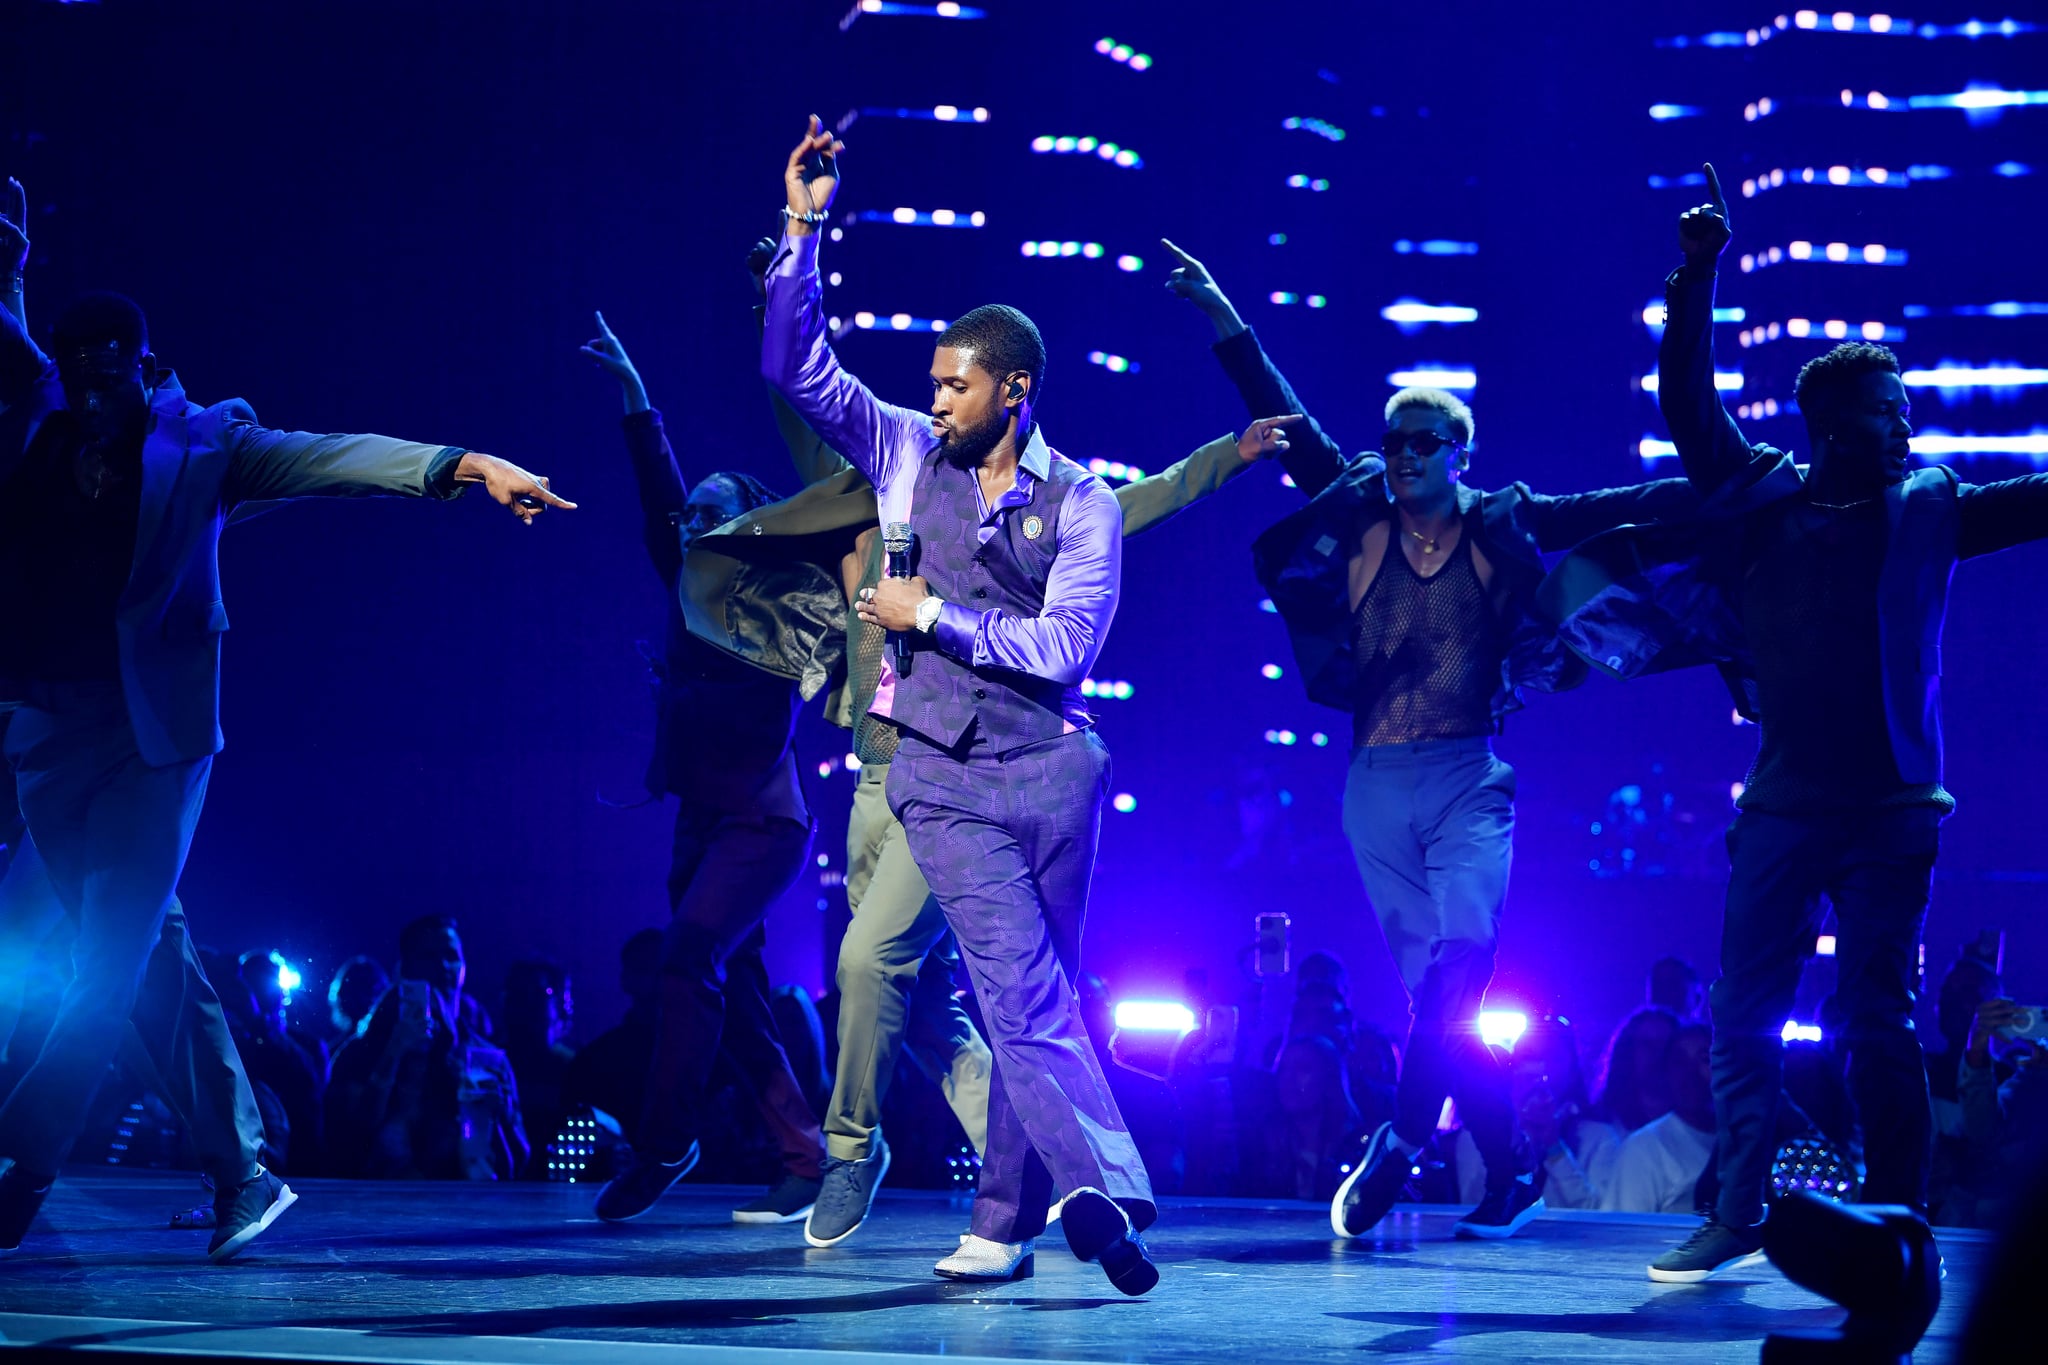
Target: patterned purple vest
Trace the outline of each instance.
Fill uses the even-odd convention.
[[[975,473],[948,465],[936,451],[926,456],[917,476],[910,519],[916,538],[912,565],[937,595],[979,614],[992,608],[1035,618],[1043,609],[1048,575],[1059,548],[1062,504],[1075,486],[1098,480],[1077,464],[1054,453],[1046,479],[1036,481],[1027,504],[1005,510],[985,545],[978,539],[979,507]],[[1078,687],[998,667],[975,668],[927,647],[915,653],[909,676],[897,678],[891,709],[892,721],[942,747],[952,748],[975,722],[995,752],[1003,752],[1062,734],[1068,710],[1084,711]]]

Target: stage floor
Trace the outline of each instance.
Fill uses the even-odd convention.
[[[1094,1267],[1072,1261],[1057,1230],[1040,1243],[1036,1279],[1001,1286],[950,1285],[930,1273],[965,1227],[965,1205],[935,1194],[885,1191],[867,1227],[839,1249],[806,1249],[798,1226],[740,1227],[728,1221],[735,1191],[682,1185],[640,1222],[617,1228],[590,1217],[590,1186],[459,1186],[304,1182],[301,1200],[235,1264],[216,1268],[203,1258],[207,1233],[167,1228],[170,1212],[205,1199],[191,1176],[86,1174],[62,1181],[21,1250],[0,1265],[0,1342],[13,1346],[341,1361],[687,1365],[748,1362],[1109,1361],[1306,1365],[1371,1357],[1512,1361],[1754,1362],[1767,1330],[1831,1325],[1840,1313],[1765,1267],[1699,1286],[1653,1286],[1643,1275],[1647,1259],[1682,1235],[1690,1220],[1650,1216],[1549,1214],[1508,1243],[1453,1241],[1453,1209],[1399,1210],[1370,1242],[1336,1243],[1320,1206],[1221,1201],[1169,1201],[1150,1239],[1165,1278],[1147,1299],[1124,1300]],[[1971,1290],[1991,1248],[1979,1235],[1946,1234],[1947,1300],[1917,1358],[1924,1365],[1949,1360]]]

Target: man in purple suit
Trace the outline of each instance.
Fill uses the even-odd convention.
[[[1099,1262],[1120,1291],[1141,1295],[1159,1278],[1137,1233],[1156,1216],[1148,1178],[1090,1044],[1072,985],[1110,762],[1078,688],[1103,645],[1120,589],[1121,514],[1103,482],[1051,450],[1032,418],[1045,358],[1037,330],[1022,313],[996,304],[971,311],[942,334],[933,358],[930,414],[885,404],[839,366],[825,335],[817,261],[819,228],[836,191],[838,142],[814,119],[786,165],[785,237],[767,279],[763,374],[825,442],[854,462],[874,483],[883,524],[907,523],[914,535],[911,576],[890,577],[863,592],[859,613],[908,647],[900,667],[892,654],[872,706],[902,732],[886,791],[916,860],[956,932],[986,1017],[995,1058],[985,1162],[970,1237],[935,1269],[949,1279],[1023,1278],[1055,1188],[1067,1194],[1060,1223],[1076,1257]]]

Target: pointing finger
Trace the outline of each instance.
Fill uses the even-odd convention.
[[[547,505],[568,510],[576,510],[577,504],[564,499],[552,492],[548,487],[546,479],[535,479],[535,489],[526,496]]]
[[[1162,246],[1179,258],[1183,265],[1197,269],[1200,269],[1199,263],[1187,252],[1169,239],[1160,238]]]
[[[1705,163],[1703,167],[1713,206],[1725,218],[1727,214],[1727,203],[1715,169],[1711,163]]]

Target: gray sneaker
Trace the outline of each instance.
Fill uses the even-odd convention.
[[[842,1242],[862,1225],[890,1166],[890,1150],[878,1129],[870,1156],[859,1160],[826,1159],[822,1186],[803,1230],[806,1242],[812,1247],[827,1248]]]
[[[1728,1270],[1746,1268],[1765,1263],[1758,1229],[1736,1230],[1710,1217],[1687,1240],[1654,1261],[1648,1269],[1648,1279],[1661,1283],[1698,1283]]]
[[[216,1263],[224,1263],[238,1254],[298,1199],[290,1187],[268,1170],[259,1168],[256,1177],[235,1187],[217,1192],[214,1204],[215,1231],[209,1246],[209,1256]]]

